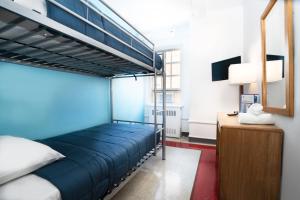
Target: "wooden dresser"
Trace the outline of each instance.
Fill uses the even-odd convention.
[[[219,188],[219,200],[279,200],[280,196],[281,174],[282,158],[283,130],[275,126],[269,125],[243,125],[238,123],[238,117],[230,117],[225,114],[222,113],[218,114],[217,133],[217,154],[218,166]]]

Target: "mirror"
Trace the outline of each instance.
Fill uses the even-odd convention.
[[[261,18],[262,34],[262,50],[263,70],[262,101],[265,111],[268,112],[290,116],[293,116],[294,112],[294,64],[293,35],[292,0],[271,0],[268,5]]]

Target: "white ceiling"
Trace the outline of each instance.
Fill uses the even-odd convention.
[[[118,12],[122,16],[131,23],[139,29],[144,32],[150,31],[154,29],[163,28],[186,22],[190,18],[191,10],[191,0],[106,0],[105,2]]]
[[[172,27],[187,23],[188,23],[192,16],[199,16],[197,17],[205,16],[206,10],[214,10],[221,9],[234,6],[242,5],[243,0],[103,0],[119,13],[123,17],[137,28],[144,33],[151,32],[155,30],[163,28],[167,28],[172,29]]]

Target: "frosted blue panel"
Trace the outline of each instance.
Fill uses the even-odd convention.
[[[4,62],[0,62],[0,135],[7,134],[25,137],[33,139],[45,138],[70,132],[109,122],[110,118],[109,93],[109,81],[106,79],[69,73],[61,72],[18,65]]]
[[[120,79],[113,79],[113,109],[114,119],[130,120],[135,121],[144,121],[144,82],[143,78],[139,78],[136,82],[134,78],[122,78]]]

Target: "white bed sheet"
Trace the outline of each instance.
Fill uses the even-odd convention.
[[[60,192],[53,184],[46,180],[38,176],[33,174],[29,174],[29,175],[24,176],[9,182],[2,185],[0,185],[0,200],[61,200],[61,197]]]

